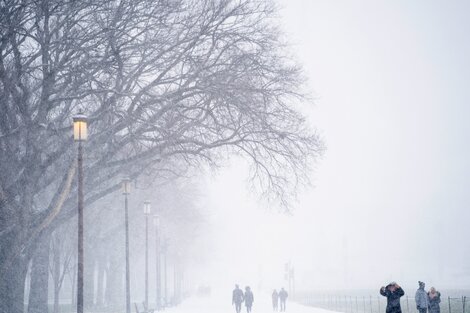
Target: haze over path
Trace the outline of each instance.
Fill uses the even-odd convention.
[[[193,297],[186,300],[180,305],[178,307],[167,309],[168,313],[234,313],[235,309],[231,304],[231,290],[229,290],[223,294],[219,293],[206,297]],[[262,293],[259,294],[255,293],[255,302],[252,309],[252,313],[269,313],[273,312],[271,304],[270,295]],[[329,313],[334,312],[323,309],[309,307],[287,301],[286,313]],[[246,307],[242,306],[242,313],[246,313]]]

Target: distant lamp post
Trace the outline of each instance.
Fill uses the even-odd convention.
[[[83,293],[84,270],[84,213],[83,176],[83,147],[82,145],[83,141],[87,140],[87,117],[81,112],[73,117],[74,141],[78,142],[78,156],[77,160],[78,172],[78,254],[77,287],[77,313],[83,313],[84,303],[83,299],[84,291]]]
[[[126,256],[125,254],[126,260],[126,313],[131,313],[130,294],[130,276],[129,253],[129,234],[128,211],[128,196],[130,193],[130,188],[131,182],[129,178],[125,178],[122,182],[122,191],[125,198],[125,248]]]
[[[158,311],[161,310],[161,276],[160,255],[160,239],[159,232],[160,224],[160,220],[158,215],[154,215],[153,218],[153,222],[155,227],[156,249],[156,308]]]
[[[150,206],[150,201],[145,201],[144,204],[145,225],[145,310],[148,311],[148,285],[149,287],[148,280],[148,218],[150,214],[151,211]]]
[[[163,245],[162,249],[163,254],[164,280],[164,307],[167,307],[168,303],[168,286],[167,267],[167,256],[169,243],[169,239],[165,237],[163,241]]]

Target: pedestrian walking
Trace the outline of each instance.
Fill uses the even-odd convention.
[[[278,311],[279,299],[279,295],[276,289],[275,289],[272,294],[272,299],[273,311]]]
[[[428,304],[429,313],[440,313],[440,306],[441,298],[440,300],[441,295],[439,291],[435,291],[437,290],[433,287],[432,286],[430,290],[428,293],[428,298],[429,306]]]
[[[392,282],[385,287],[381,287],[380,292],[381,295],[387,298],[387,302],[386,313],[402,313],[400,302],[400,298],[405,294],[403,289],[395,282]]]
[[[419,284],[419,288],[417,290],[415,295],[416,307],[419,312],[420,313],[426,313],[428,308],[429,304],[428,296],[425,290],[425,283],[420,281],[417,283]]]
[[[239,288],[239,285],[235,285],[235,288],[232,293],[232,305],[235,305],[236,311],[236,313],[240,313],[241,311],[241,305],[244,300],[244,295],[243,291]]]
[[[287,291],[283,288],[282,287],[279,293],[280,305],[280,310],[281,312],[285,312],[286,310],[286,301],[288,297],[288,295]]]
[[[247,313],[250,313],[252,309],[252,306],[254,302],[254,297],[253,292],[252,292],[250,287],[248,285],[245,289],[244,299],[246,308],[247,309]]]

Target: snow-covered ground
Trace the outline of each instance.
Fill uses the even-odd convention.
[[[193,297],[186,300],[180,305],[178,307],[166,309],[167,313],[235,313],[235,308],[231,304],[230,292],[226,297],[218,297],[214,296],[210,297]],[[263,295],[259,296],[255,295],[255,302],[252,309],[252,313],[271,313],[273,312],[270,300],[270,295]],[[291,313],[329,313],[333,312],[323,309],[309,307],[294,303],[288,301],[286,312]],[[246,313],[246,308],[242,306],[242,313]]]

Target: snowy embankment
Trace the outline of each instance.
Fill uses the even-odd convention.
[[[167,313],[235,313],[235,308],[231,304],[230,291],[229,295],[224,297],[218,297],[214,296],[210,297],[193,297],[185,300],[182,304],[177,307],[166,309]],[[262,297],[255,295],[255,302],[252,309],[252,313],[273,313],[269,295],[261,295]],[[286,312],[291,313],[330,313],[335,311],[331,311],[323,309],[304,306],[296,303],[288,302]],[[246,308],[242,306],[242,313],[246,313]]]

